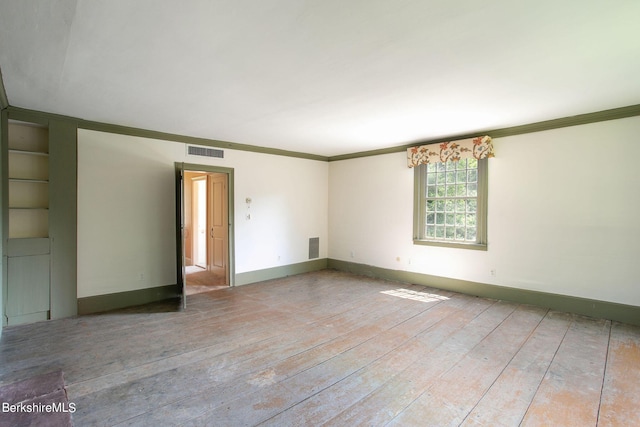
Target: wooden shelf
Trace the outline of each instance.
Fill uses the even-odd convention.
[[[31,180],[9,180],[8,204],[9,208],[41,208],[45,209],[49,207],[49,186],[47,181]]]
[[[8,181],[10,182],[14,182],[33,183],[40,183],[47,184],[50,182],[47,180],[32,179],[16,178],[9,178]]]
[[[24,123],[10,123],[9,127],[8,150],[24,151],[36,153],[47,153],[49,148],[48,139],[48,129],[45,127]]]
[[[8,150],[9,153],[30,155],[37,156],[43,156],[48,157],[50,153],[44,152],[31,151],[25,150],[12,149]]]
[[[44,208],[9,208],[9,239],[20,238],[41,238],[48,237],[48,209]]]
[[[14,151],[9,153],[8,164],[8,179],[15,179],[48,180],[49,172],[49,162],[48,155],[46,156],[29,154]]]
[[[48,129],[44,127],[31,125],[24,123],[10,123],[8,135],[8,212],[9,238],[46,238],[49,234],[49,181],[49,152]]]

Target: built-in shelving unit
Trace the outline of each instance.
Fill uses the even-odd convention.
[[[9,239],[22,238],[48,238],[49,176],[48,131],[45,127],[27,124],[9,123],[8,154],[8,181]]]
[[[49,132],[47,127],[29,123],[10,121],[8,125],[7,152],[7,219],[8,223],[7,262],[6,316],[8,325],[50,319],[51,285],[51,257],[49,217],[50,198],[49,167]]]
[[[2,325],[12,325],[66,317],[77,315],[77,123],[67,118],[9,107],[0,111],[0,231],[2,236],[0,248],[2,262],[0,286],[0,312]]]

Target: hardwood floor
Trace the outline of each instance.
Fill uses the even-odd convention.
[[[0,345],[0,385],[62,368],[69,398],[78,408],[72,417],[75,426],[253,426],[317,426],[386,425],[409,426],[451,425],[490,426],[540,425],[549,426],[640,426],[640,327],[404,284],[394,283],[329,270],[189,296],[187,311],[178,311],[178,300],[108,313],[5,328]]]
[[[195,266],[186,266],[186,294],[189,295],[216,290],[227,287],[226,275],[215,272],[208,271],[203,268]]]

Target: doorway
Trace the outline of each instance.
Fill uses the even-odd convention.
[[[176,183],[180,186],[178,206],[178,247],[183,256],[178,255],[178,281],[182,288],[184,299],[188,295],[222,289],[233,285],[233,228],[230,220],[233,216],[233,174],[231,169],[199,165],[190,165],[180,163],[175,166],[180,169],[182,178]]]

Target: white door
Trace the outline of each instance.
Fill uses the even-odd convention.
[[[225,280],[225,284],[228,284],[228,210],[227,202],[228,198],[227,185],[227,175],[220,173],[208,174],[209,190],[209,222],[209,234],[208,269],[217,275],[224,276]]]

